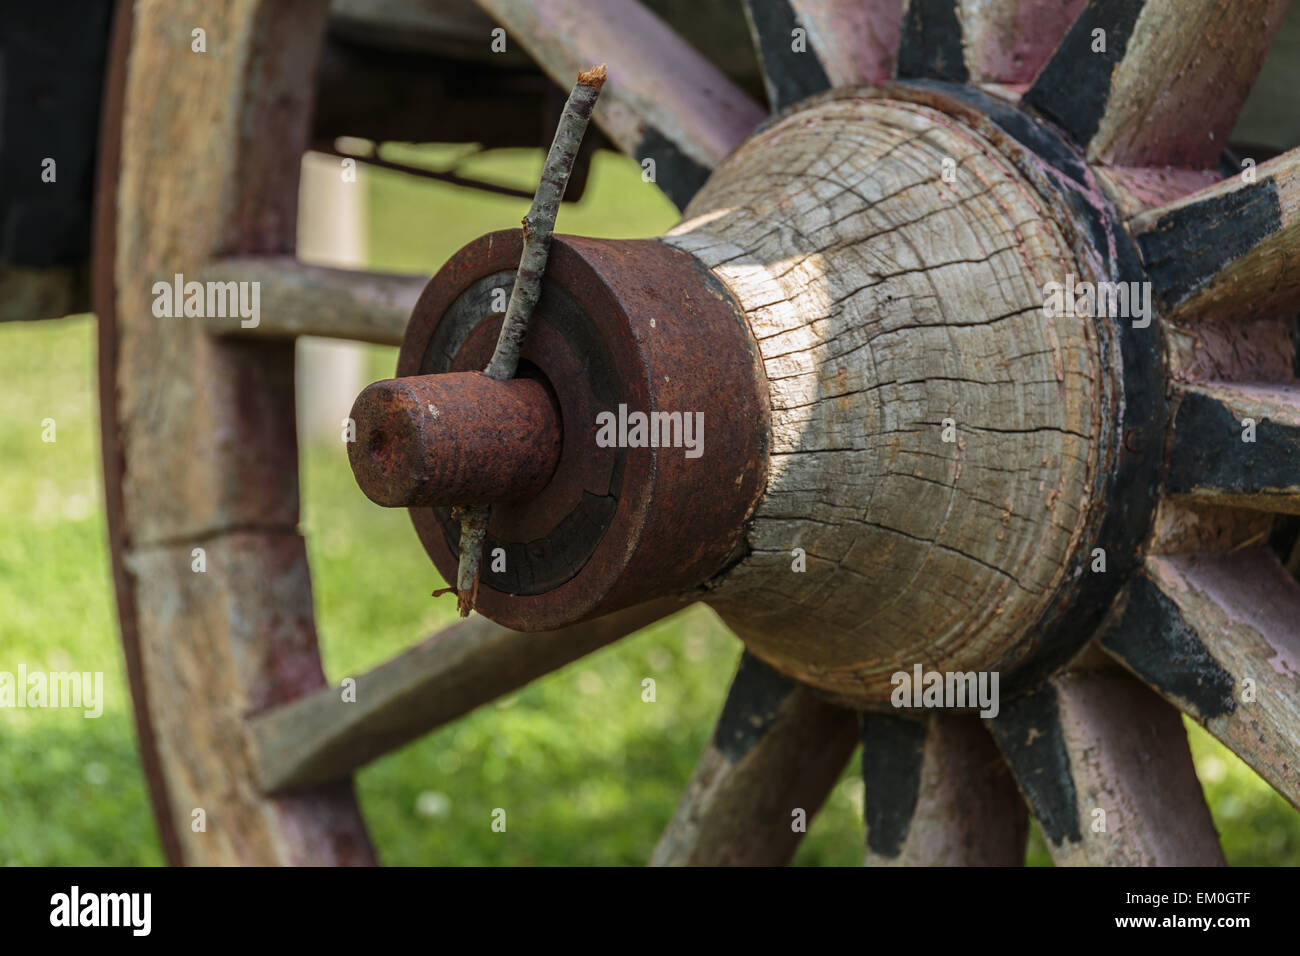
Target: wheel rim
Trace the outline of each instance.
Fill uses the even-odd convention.
[[[1243,373],[1273,372],[1268,361],[1237,367],[1237,333],[1195,323],[1241,304],[1234,287],[1258,282],[1263,263],[1292,263],[1296,244],[1289,217],[1294,157],[1285,155],[1263,177],[1268,187],[1247,194],[1230,183],[1182,198],[1213,181],[1206,146],[1170,120],[1135,126],[1134,113],[1154,105],[1136,72],[1139,52],[1178,46],[1172,5],[1150,2],[1142,16],[1111,22],[1097,4],[1080,3],[1010,60],[998,56],[994,24],[1020,26],[1028,5],[1009,2],[966,24],[971,52],[962,56],[962,23],[927,15],[924,2],[891,19],[886,4],[835,2],[821,8],[795,0],[750,17],[774,105],[783,107],[828,87],[889,80],[893,34],[899,36],[898,72],[921,82],[958,80],[986,94],[949,90],[1020,131],[1033,124],[984,95],[1016,98],[1059,124],[1090,161],[1123,227],[1133,233],[1156,288],[1173,389],[1172,457],[1161,463],[1161,442],[1117,430],[1119,459],[1139,446],[1148,486],[1152,461],[1166,473],[1151,532],[1143,504],[1127,524],[1134,547],[1114,546],[1122,562],[1149,551],[1100,635],[1108,658],[1090,649],[1064,671],[1065,654],[1043,656],[1005,713],[989,727],[1031,812],[1042,822],[1057,862],[1220,862],[1221,855],[1191,767],[1175,711],[1112,665],[1116,661],[1231,746],[1293,803],[1297,802],[1295,678],[1261,662],[1300,651],[1286,616],[1300,606],[1294,583],[1255,542],[1257,522],[1245,509],[1294,511],[1300,482],[1282,460],[1300,431],[1292,382],[1240,385]],[[294,796],[263,796],[268,761],[258,748],[279,741],[290,711],[328,694],[315,650],[306,559],[295,533],[297,488],[287,491],[284,416],[272,431],[252,429],[245,461],[221,465],[216,486],[198,485],[150,513],[131,465],[149,445],[133,413],[123,429],[119,403],[136,385],[118,374],[123,351],[142,354],[121,303],[111,265],[130,253],[115,247],[114,207],[140,208],[140,186],[121,185],[110,148],[102,161],[97,246],[106,486],[120,612],[145,766],[170,861],[369,862],[373,857],[345,773],[361,762],[355,742],[313,774],[285,775],[266,789],[295,786]],[[654,862],[772,862],[788,858],[798,840],[771,821],[795,800],[815,812],[852,746],[854,714],[828,705],[747,656],[714,739]],[[962,716],[911,718],[887,714],[862,720],[861,734],[876,775],[867,777],[867,849],[870,862],[1011,862],[1023,850],[1024,814],[1004,771],[990,774],[978,790],[1000,824],[996,837],[976,838],[942,764],[989,749],[984,729]],[[291,626],[249,631],[255,650],[289,674],[278,682],[260,680],[261,666],[238,672],[230,696],[240,701],[224,732],[244,741],[205,783],[200,760],[169,735],[167,716],[180,714],[196,697],[172,686],[210,673],[202,654],[169,665],[157,637],[176,626],[154,610],[159,592],[203,605],[184,580],[161,586],[182,550],[214,536],[216,556],[292,583],[260,609],[229,591],[224,608],[270,620],[295,607]],[[721,109],[668,94],[665,106],[636,101],[637,77],[599,121],[626,153],[658,159],[666,190],[683,207],[711,167],[749,135],[756,115],[724,89]],[[603,14],[563,0],[535,4],[482,0],[552,75],[563,75],[594,38],[610,42],[609,25],[645,15],[621,0]],[[230,30],[252,53],[248,72],[227,71],[236,114],[259,81],[271,86],[314,57],[307,19],[323,29],[324,7],[277,14],[253,5],[231,14]],[[292,215],[269,187],[235,191],[220,228],[200,241],[159,232],[197,276],[212,255],[284,254],[292,240]],[[198,355],[214,397],[239,406],[220,386],[223,369],[262,397],[253,410],[274,419],[293,352],[189,332],[194,341],[166,340],[185,359]],[[1272,426],[1251,459],[1213,480],[1184,436],[1212,421],[1236,427],[1248,416]],[[1198,263],[1207,275],[1194,279],[1159,265],[1187,256],[1209,215],[1243,209],[1255,231]],[[1105,72],[1114,81],[1084,102],[1059,76],[1098,23],[1112,32]],[[192,803],[224,776],[236,781],[223,841],[217,849],[184,833]],[[230,171],[286,168],[269,154],[293,137],[305,149],[305,127],[287,135],[284,103],[254,113],[265,136]],[[1267,44],[1269,29],[1240,69],[1216,61],[1208,72],[1239,80],[1210,125],[1225,132]],[[1119,699],[1168,757],[1141,779],[1149,754],[1107,718],[1105,701]],[[540,673],[645,622],[645,612],[598,633],[583,624]],[[792,766],[791,739],[815,747],[818,758],[800,787],[771,785]],[[1169,665],[1181,652],[1199,662],[1218,698],[1189,690],[1186,671]],[[1172,836],[1147,823],[1163,802],[1181,807],[1186,832]],[[1123,823],[1118,832],[1081,826],[1107,795]],[[743,854],[723,823],[743,819],[766,836]],[[785,35],[798,26],[812,39],[808,58],[787,56]],[[111,84],[103,143],[110,147],[123,111]],[[161,36],[162,15],[144,4],[135,36]],[[288,17],[300,33],[279,60],[262,45],[279,30],[292,37]],[[1266,698],[1249,712],[1239,699],[1243,680],[1259,683]],[[1265,290],[1269,306],[1283,308],[1297,298],[1285,282]],[[221,475],[251,479],[259,495],[231,495]],[[1200,28],[1224,12],[1206,0],[1188,18]],[[761,731],[732,741],[737,712]],[[565,42],[559,29],[577,10],[584,20]],[[1225,340],[1207,350],[1186,344],[1201,333]],[[1090,747],[1112,756],[1102,768],[1081,759]],[[718,79],[703,70],[690,76],[714,95]],[[193,200],[162,185],[162,206]],[[1174,94],[1185,107],[1199,95],[1194,82]],[[358,299],[357,315],[376,316],[375,303]],[[1085,639],[1097,622],[1071,617]],[[1271,4],[1265,18],[1275,27],[1284,4]],[[259,510],[258,502],[279,498],[282,510]],[[1097,617],[1107,608],[1100,591],[1091,598]],[[126,42],[119,37],[119,69],[128,63]],[[222,752],[216,729],[204,750]],[[1121,347],[1126,367],[1138,350]],[[1240,450],[1219,433],[1226,454]],[[1142,413],[1159,421],[1158,402]],[[1235,643],[1217,632],[1247,634]]]

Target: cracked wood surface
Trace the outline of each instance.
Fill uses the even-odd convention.
[[[1019,657],[1022,631],[1038,618],[1059,587],[1067,558],[1087,519],[1096,443],[1102,425],[1098,349],[1092,319],[1044,316],[1042,285],[1086,270],[1075,261],[1042,198],[988,142],[928,107],[852,97],[830,100],[776,122],[733,154],[687,210],[688,218],[665,239],[705,261],[741,301],[765,364],[773,411],[771,478],[747,535],[752,553],[722,579],[709,598],[757,655],[785,672],[847,698],[888,700],[890,674],[918,663],[940,670],[1006,669]],[[807,572],[792,572],[793,548],[806,549]],[[955,442],[943,442],[944,419],[953,419]],[[951,184],[942,178],[944,159],[954,161]],[[810,628],[818,633],[819,648],[807,646]]]

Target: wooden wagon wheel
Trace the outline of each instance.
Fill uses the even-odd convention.
[[[100,320],[105,471],[117,591],[142,753],[169,860],[195,863],[368,863],[374,859],[351,788],[351,770],[412,737],[700,598],[709,601],[748,647],[715,734],[653,859],[656,863],[784,863],[800,839],[791,818],[818,808],[861,737],[869,863],[1022,863],[1027,803],[1058,862],[1218,864],[1222,854],[1192,766],[1178,711],[1198,720],[1294,804],[1300,804],[1300,589],[1269,546],[1275,513],[1300,514],[1300,411],[1289,322],[1300,304],[1300,153],[1222,176],[1222,148],[1287,3],[1267,0],[1244,15],[1228,1],[749,0],[747,12],[776,116],[772,119],[657,18],[631,0],[479,0],[561,86],[593,62],[610,64],[597,122],[685,211],[685,220],[660,241],[556,240],[530,349],[564,426],[559,462],[522,462],[578,489],[495,508],[492,534],[529,572],[485,579],[480,609],[522,632],[474,616],[360,678],[354,705],[323,684],[297,507],[291,337],[308,333],[404,344],[400,382],[360,425],[353,465],[368,493],[410,507],[427,548],[446,575],[456,531],[439,510],[450,483],[425,488],[429,436],[453,434],[457,415],[506,416],[500,392],[470,402],[437,375],[472,368],[494,324],[483,291],[511,277],[518,249],[502,234],[472,243],[429,282],[305,267],[292,258],[297,180],[327,6],[324,2],[121,3],[101,160],[95,281]],[[585,415],[627,399],[642,410],[707,412],[708,440],[697,463],[671,447],[596,449]],[[261,282],[262,324],[155,318],[153,283],[174,277]],[[894,709],[895,673],[999,673],[999,714]],[[1082,283],[1152,291],[1155,318],[1077,298]],[[533,482],[466,459],[500,499]],[[435,429],[410,399],[437,388],[450,409]],[[501,461],[530,454],[503,418]],[[192,28],[206,30],[207,53],[191,52]],[[206,573],[192,573],[192,548],[206,548]]]

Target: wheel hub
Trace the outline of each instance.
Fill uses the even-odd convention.
[[[522,353],[556,398],[564,435],[557,465],[541,492],[495,505],[484,565],[483,613],[515,628],[550,628],[665,593],[697,587],[755,653],[783,672],[857,706],[885,706],[898,671],[1000,671],[1004,686],[1060,663],[1082,644],[1111,600],[1150,518],[1156,457],[1125,421],[1155,421],[1159,344],[1154,326],[1087,314],[1044,314],[1051,285],[1141,280],[1125,236],[1080,157],[1039,123],[978,93],[936,85],[833,93],[807,101],[761,128],[716,170],[675,229],[657,241],[604,241],[557,237],[538,315]],[[398,376],[440,375],[483,367],[499,324],[489,305],[495,289],[509,288],[519,250],[518,237],[497,233],[472,243],[432,280],[408,326]],[[598,439],[602,415],[619,414],[619,446],[636,442],[622,415],[629,411],[703,417],[704,440],[697,460],[680,447],[605,447]],[[446,500],[411,510],[420,537],[444,576],[453,575],[458,530]],[[503,459],[523,457],[529,429],[497,430]],[[355,467],[375,423],[359,403]],[[427,470],[427,448],[413,448],[408,467]]]

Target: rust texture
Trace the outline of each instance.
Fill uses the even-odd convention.
[[[356,440],[348,445],[350,462],[358,485],[373,502],[388,507],[479,505],[534,496],[548,482],[558,463],[561,443],[560,416],[543,384],[529,379],[494,380],[476,371],[385,380],[368,386],[357,399],[350,414],[357,426]]]
[[[504,555],[504,561],[485,560],[476,609],[505,626],[526,631],[554,628],[702,584],[739,556],[746,522],[765,484],[769,436],[768,393],[756,349],[737,302],[695,257],[655,240],[597,240],[556,235],[538,304],[520,358],[553,392],[563,438],[549,480],[530,497],[494,505],[484,553]],[[457,253],[428,285],[415,309],[399,358],[397,383],[414,379],[444,395],[447,406],[436,433],[451,439],[440,448],[429,444],[431,423],[409,424],[402,441],[425,446],[402,451],[403,463],[430,461],[429,471],[405,472],[402,489],[439,487],[467,456],[479,461],[466,469],[490,480],[539,471],[538,436],[495,438],[502,422],[472,395],[452,395],[455,383],[436,381],[483,366],[502,320],[489,309],[490,291],[511,285],[523,240],[514,230],[483,236]],[[695,451],[674,440],[658,447],[600,442],[602,412],[617,417],[634,413],[703,416],[702,440]],[[417,531],[441,574],[449,580],[455,575],[459,528],[448,507],[416,506],[410,509]],[[360,419],[354,457],[367,455]],[[512,478],[499,483],[516,493],[533,491]],[[444,423],[446,415],[469,413],[473,420],[460,424]]]

